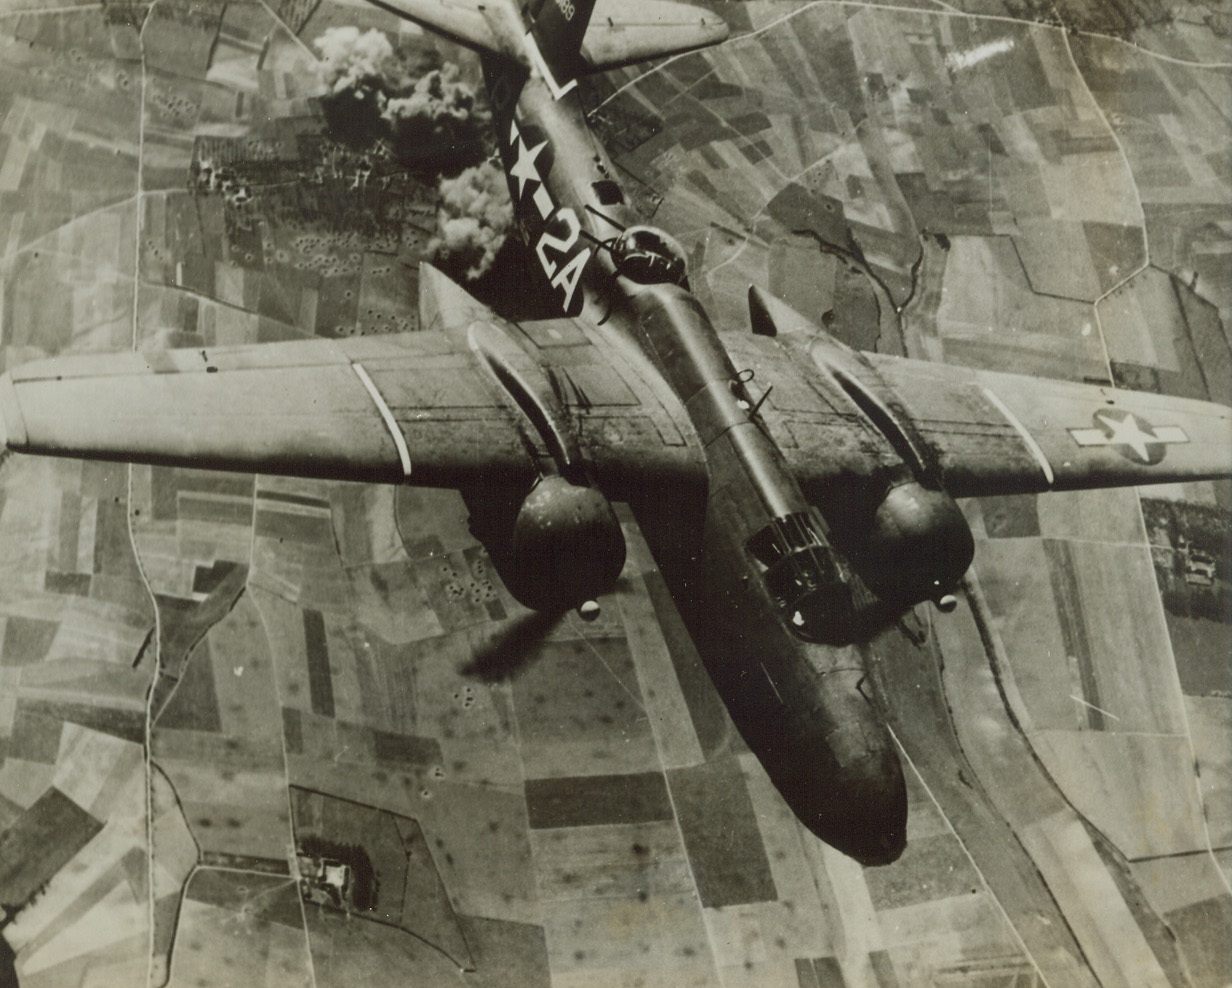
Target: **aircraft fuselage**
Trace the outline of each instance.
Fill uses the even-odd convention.
[[[559,96],[546,81],[505,60],[488,59],[485,66],[518,228],[560,309],[587,321],[620,345],[639,349],[665,378],[686,410],[705,453],[710,489],[700,523],[691,524],[661,491],[630,504],[713,681],[739,730],[797,816],[818,836],[866,864],[897,859],[905,844],[906,798],[901,766],[869,693],[863,659],[856,649],[836,642],[853,618],[852,580],[843,558],[830,544],[825,520],[805,499],[780,450],[756,417],[754,403],[710,319],[667,258],[663,264],[607,247],[633,227],[654,247],[659,232],[638,226],[605,153],[589,133],[576,91]]]

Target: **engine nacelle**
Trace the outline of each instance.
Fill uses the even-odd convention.
[[[576,485],[559,476],[544,476],[524,499],[512,524],[507,571],[500,573],[512,595],[522,603],[535,610],[552,611],[574,608],[613,589],[625,562],[626,548],[622,530],[608,499],[595,488]]]
[[[944,491],[928,489],[914,480],[892,486],[876,510],[858,555],[853,561],[865,581],[884,600],[906,605],[937,599],[955,589],[974,557],[974,541],[969,525],[952,497]]]

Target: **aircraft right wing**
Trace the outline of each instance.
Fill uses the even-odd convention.
[[[421,305],[428,328],[418,332],[337,340],[319,338],[255,345],[72,355],[22,363],[0,377],[0,412],[9,449],[36,454],[186,467],[441,487],[480,488],[528,485],[559,435],[610,499],[627,499],[646,486],[703,487],[706,471],[688,417],[659,375],[638,362],[638,356],[590,337],[570,319],[515,325],[504,322],[429,267],[421,273]],[[507,360],[497,369],[502,354],[476,346],[476,336],[502,343]]]

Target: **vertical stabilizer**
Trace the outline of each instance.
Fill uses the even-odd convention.
[[[562,85],[577,78],[586,68],[581,52],[583,42],[595,5],[595,0],[532,0],[528,10],[531,34],[545,62],[556,82]]]

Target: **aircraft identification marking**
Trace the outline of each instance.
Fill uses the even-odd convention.
[[[575,294],[592,251],[589,247],[575,251],[583,228],[574,209],[567,207],[559,207],[553,199],[538,165],[538,158],[549,142],[543,141],[533,147],[527,147],[515,121],[510,123],[510,147],[514,163],[509,168],[510,179],[517,181],[515,209],[519,208],[531,182],[535,185],[530,199],[543,225],[534,246],[535,254],[544,273],[552,286],[563,291],[562,310],[569,315],[576,315],[580,308],[580,299],[575,307]]]
[[[511,143],[515,146],[516,159],[510,170],[510,175],[518,180],[518,196],[521,197],[529,180],[543,185],[536,165],[536,161],[539,155],[547,145],[547,141],[542,141],[533,148],[528,148],[522,140],[515,124],[511,127]]]
[[[1072,428],[1068,430],[1076,443],[1082,447],[1113,446],[1119,454],[1132,461],[1148,465],[1159,463],[1164,457],[1169,444],[1189,443],[1189,437],[1180,426],[1153,426],[1143,418],[1127,411],[1100,409],[1091,417],[1096,428]]]

